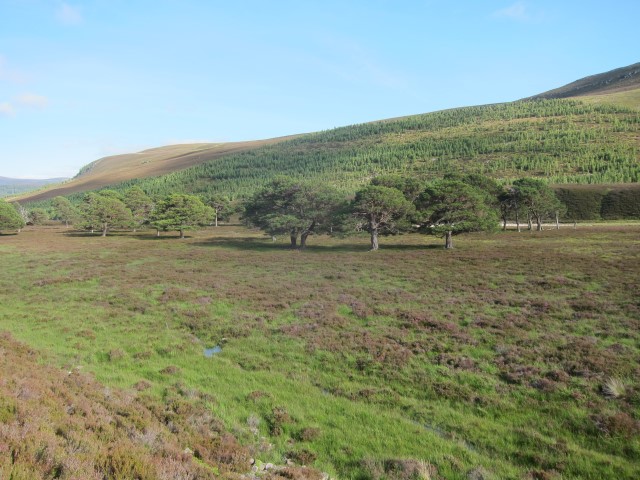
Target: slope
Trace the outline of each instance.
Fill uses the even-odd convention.
[[[524,101],[462,108],[360,124],[326,131],[247,144],[233,144],[165,147],[135,154],[104,159],[89,165],[78,178],[63,187],[23,198],[27,202],[109,186],[120,190],[138,184],[150,194],[161,195],[171,192],[222,193],[234,198],[248,196],[275,175],[282,174],[333,185],[350,193],[369,178],[382,173],[403,173],[423,178],[429,178],[455,172],[481,173],[503,181],[522,176],[538,176],[558,184],[576,183],[581,184],[640,182],[640,105],[636,100],[639,64],[580,80],[560,89]],[[541,97],[581,95],[573,99]]]
[[[640,63],[636,63],[631,65],[583,78],[561,87],[542,93],[530,98],[534,99],[541,98],[549,99],[556,98],[569,98],[583,96],[606,95],[617,94],[631,90],[635,90],[640,89]]]
[[[305,135],[277,144],[228,156],[161,177],[127,181],[112,187],[124,189],[136,184],[152,195],[163,195],[170,192],[221,193],[236,198],[249,195],[275,175],[285,175],[333,185],[350,194],[369,178],[378,174],[399,172],[426,179],[454,172],[481,173],[502,180],[526,176],[544,177],[554,183],[580,183],[584,184],[634,182],[640,181],[640,111],[616,105],[589,104],[575,100],[553,99],[469,107],[358,125]]]
[[[172,145],[145,150],[141,152],[105,157],[84,166],[76,177],[62,185],[57,185],[45,190],[20,196],[15,199],[27,202],[50,199],[59,195],[63,196],[75,193],[97,189],[131,179],[138,179],[165,174],[217,159],[223,156],[247,151],[281,142],[294,136],[262,140],[239,142],[190,144]]]

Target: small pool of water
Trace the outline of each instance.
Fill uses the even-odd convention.
[[[216,345],[216,346],[209,348],[204,349],[204,353],[205,357],[211,357],[214,355],[222,352],[222,348],[220,345]]]

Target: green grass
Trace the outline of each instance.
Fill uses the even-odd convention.
[[[174,386],[206,395],[210,409],[259,461],[282,462],[283,453],[305,449],[318,456],[312,465],[341,478],[374,478],[373,463],[394,459],[414,459],[430,463],[442,478],[465,479],[470,471],[481,468],[494,478],[636,478],[640,470],[640,366],[640,305],[636,296],[640,277],[640,228],[636,225],[579,226],[575,229],[456,237],[454,251],[443,251],[440,239],[411,235],[382,238],[380,252],[368,252],[366,238],[334,239],[315,236],[306,251],[293,251],[260,235],[233,225],[192,233],[190,239],[155,238],[151,232],[118,234],[103,238],[53,228],[27,229],[19,235],[0,237],[3,265],[0,295],[0,328],[47,354],[46,358],[57,365],[90,371],[107,386],[128,389],[141,380],[149,381],[151,395],[167,399]],[[625,379],[626,392],[622,398],[607,398],[600,389],[610,377]],[[203,348],[222,345],[221,353],[205,359]],[[304,429],[318,429],[305,440]]]

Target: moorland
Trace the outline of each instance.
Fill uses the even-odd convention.
[[[163,428],[172,427],[166,441],[196,452],[203,441],[187,434],[200,419],[219,446],[223,437],[226,455],[198,454],[201,462],[229,478],[251,471],[250,458],[262,463],[306,465],[340,478],[636,478],[640,472],[640,384],[639,312],[640,226],[609,224],[520,233],[472,234],[460,237],[454,250],[444,251],[439,240],[411,234],[385,238],[379,253],[368,252],[366,238],[317,238],[302,252],[235,224],[193,232],[184,240],[149,232],[121,232],[105,238],[62,227],[29,227],[20,234],[2,236],[1,322],[14,338],[45,354],[46,361],[70,372],[90,372],[103,386],[96,398],[111,396],[121,402],[109,412],[110,423],[126,427],[116,459],[77,447],[89,464],[95,458],[110,458],[111,478],[159,478],[155,476],[126,477],[126,472],[153,472],[156,464],[142,456],[160,448],[149,442],[151,415]],[[57,384],[37,399],[46,405],[62,394],[64,408],[36,430],[72,440],[94,420]],[[43,434],[16,451],[33,477],[47,460],[62,472],[63,449],[43,455],[51,441]],[[13,400],[2,391],[4,429],[23,418],[24,379]],[[137,404],[156,405],[154,413],[138,418],[130,411]],[[285,474],[278,478],[314,478],[310,471]],[[126,471],[136,459],[145,466]],[[1,472],[12,471],[4,459]],[[4,356],[16,354],[3,345]]]
[[[0,277],[0,461],[0,477],[15,480],[51,479],[186,480],[222,478],[408,480],[415,479],[640,479],[640,187],[640,64],[586,78],[526,101],[454,109],[257,142],[168,146],[91,162],[68,182],[12,198],[21,217],[2,230],[0,246],[4,274]],[[454,249],[445,250],[440,239],[415,233],[383,237],[378,252],[370,252],[365,232],[341,236],[314,235],[305,249],[290,249],[287,241],[232,222],[188,231],[185,237],[148,230],[153,221],[97,234],[89,205],[113,205],[139,187],[154,209],[172,194],[196,194],[209,203],[225,199],[237,214],[260,189],[282,174],[315,187],[334,187],[345,201],[379,175],[400,174],[424,185],[448,176],[486,175],[507,191],[522,178],[535,178],[553,186],[567,223],[557,230],[474,233],[457,236]],[[61,206],[74,204],[87,218],[65,229]],[[37,223],[15,234],[25,220]]]

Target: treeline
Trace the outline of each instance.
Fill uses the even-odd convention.
[[[576,185],[558,186],[554,189],[558,197],[566,207],[567,211],[566,218],[573,220],[608,220],[631,219],[640,219],[640,185],[635,184],[627,185],[604,185],[584,186]]]
[[[106,236],[111,229],[133,229],[153,227],[159,236],[161,231],[177,231],[184,239],[184,231],[204,225],[218,225],[218,220],[227,218],[234,213],[241,213],[241,218],[247,226],[259,228],[272,237],[279,235],[288,235],[292,247],[305,248],[308,236],[320,233],[342,235],[360,231],[370,232],[371,250],[378,250],[379,235],[403,232],[418,232],[445,237],[445,248],[453,248],[452,237],[461,233],[495,230],[501,217],[504,230],[508,220],[514,218],[519,232],[525,219],[530,231],[535,221],[537,231],[542,229],[543,222],[551,216],[557,220],[566,210],[550,187],[539,179],[521,178],[505,188],[489,177],[476,174],[450,175],[427,183],[411,176],[389,175],[375,177],[350,199],[336,188],[282,176],[277,176],[243,202],[234,202],[223,196],[216,195],[203,198],[194,195],[174,193],[155,200],[136,185],[122,193],[109,189],[86,194],[78,206],[63,197],[53,199],[50,210],[35,208],[29,210],[18,204],[0,203],[0,229],[19,229],[27,223],[38,224],[51,218]]]
[[[377,175],[400,174],[415,176],[424,180],[449,174],[483,174],[505,183],[524,176],[544,178],[551,183],[564,184],[570,183],[587,184],[640,182],[640,166],[637,136],[640,129],[640,112],[623,107],[608,105],[592,105],[570,100],[537,100],[457,109],[335,129],[302,136],[279,144],[225,157],[181,171],[153,178],[129,181],[113,187],[120,192],[137,184],[150,195],[164,195],[170,192],[206,194],[219,193],[234,199],[249,197],[276,175],[286,175],[295,179],[310,179],[321,184],[330,185],[346,193],[352,194],[369,179]]]

